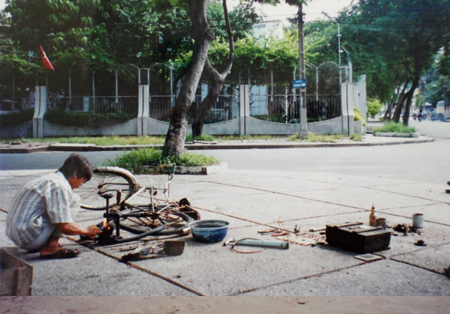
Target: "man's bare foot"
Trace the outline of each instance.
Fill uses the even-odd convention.
[[[41,248],[40,253],[41,256],[47,255],[51,255],[56,253],[56,252],[62,248],[62,247],[59,242],[59,238],[50,238],[46,245],[45,246]]]
[[[46,259],[58,259],[71,258],[76,257],[79,253],[79,251],[75,249],[73,250],[62,247],[54,253],[52,254],[47,254],[43,255],[41,252],[41,258]]]

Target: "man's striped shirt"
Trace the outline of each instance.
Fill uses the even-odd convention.
[[[6,234],[17,246],[27,249],[31,243],[37,239],[45,229],[51,228],[55,229],[58,223],[69,223],[74,222],[71,211],[75,207],[79,208],[80,200],[79,196],[73,193],[70,184],[61,172],[58,172],[45,175],[30,182],[23,187],[14,198],[7,217],[6,226]]]

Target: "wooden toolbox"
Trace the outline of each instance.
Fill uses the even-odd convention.
[[[352,251],[358,253],[369,253],[389,249],[389,246],[391,233],[380,227],[372,227],[364,225],[360,222],[354,222],[341,225],[333,225],[335,226],[327,225],[326,228],[326,240],[329,245]]]
[[[30,296],[32,288],[32,278],[33,270],[32,266],[12,254],[16,248],[0,248],[0,259],[1,263],[0,272],[0,296]]]

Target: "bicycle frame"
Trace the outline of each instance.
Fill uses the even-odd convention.
[[[174,166],[163,188],[153,187],[144,187],[136,185],[137,190],[133,191],[131,196],[122,199],[122,190],[116,190],[116,205],[110,206],[108,200],[115,196],[111,192],[114,190],[99,191],[98,194],[106,200],[106,211],[103,216],[105,221],[97,225],[105,230],[105,235],[98,237],[98,243],[104,245],[127,242],[141,239],[150,235],[158,235],[174,234],[185,235],[189,233],[188,228],[183,226],[170,229],[173,224],[179,224],[181,219],[181,221],[188,224],[194,220],[200,219],[200,214],[195,210],[185,205],[189,205],[188,199],[182,199],[179,204],[169,199],[170,191],[170,185],[174,177],[176,166]],[[150,196],[150,204],[131,204],[131,201],[146,191],[148,191]],[[145,231],[138,230],[137,228],[128,226],[122,223],[123,220],[128,220],[138,225],[147,227]],[[120,233],[120,229],[139,235],[133,237],[123,238]],[[155,197],[158,191],[163,191],[164,195],[164,199],[159,199]],[[110,229],[115,229],[115,236]]]

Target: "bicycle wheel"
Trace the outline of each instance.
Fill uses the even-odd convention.
[[[80,187],[77,191],[81,198],[81,207],[86,209],[95,210],[106,210],[106,200],[99,195],[99,193],[111,193],[115,195],[109,201],[109,205],[112,206],[117,203],[116,196],[118,190],[122,190],[122,199],[127,199],[136,191],[140,188],[140,187],[132,173],[125,169],[117,167],[99,167],[94,169],[94,173],[91,179]]]
[[[121,229],[122,229],[135,234],[140,234],[159,227],[166,224],[166,228],[155,233],[155,235],[168,235],[182,233],[184,228],[185,229],[189,227],[189,223],[195,220],[191,216],[176,209],[171,209],[158,212],[144,211],[142,207],[139,206],[119,212],[122,218],[120,223]]]

